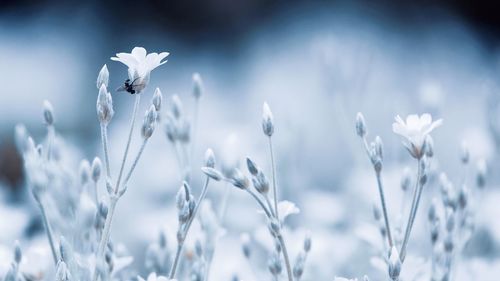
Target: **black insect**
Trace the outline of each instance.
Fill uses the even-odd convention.
[[[136,81],[140,78],[137,78],[133,80],[131,84],[130,79],[126,79],[123,85],[116,90],[119,91],[125,91],[131,94],[136,94],[138,91],[138,89],[142,89],[144,85],[142,84],[137,84]]]

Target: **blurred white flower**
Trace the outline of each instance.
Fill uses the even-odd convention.
[[[157,276],[155,272],[151,273],[150,273],[147,278],[147,281],[169,281],[170,280],[166,277],[162,276]],[[141,281],[146,281],[142,277],[138,276],[138,280]]]
[[[426,137],[432,130],[438,127],[442,124],[442,119],[437,120],[432,123],[432,116],[426,113],[419,116],[415,114],[408,115],[405,122],[399,115],[394,119],[397,121],[392,124],[393,132],[405,138],[404,144],[412,155],[416,158],[420,158],[423,154],[422,148],[423,148]]]
[[[149,53],[148,55],[146,49],[142,47],[135,47],[131,53],[117,53],[115,57],[111,57],[111,60],[118,61],[126,65],[128,69],[129,78],[133,84],[141,85],[144,84],[143,89],[149,81],[150,72],[159,66],[167,62],[168,61],[161,61],[166,58],[169,54],[168,52],[154,53]]]

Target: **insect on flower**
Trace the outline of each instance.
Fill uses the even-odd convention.
[[[145,84],[143,83],[138,83],[138,79],[140,78],[137,78],[133,80],[131,84],[130,79],[126,79],[123,85],[116,90],[119,91],[125,91],[133,95],[134,94],[135,94],[145,87]]]

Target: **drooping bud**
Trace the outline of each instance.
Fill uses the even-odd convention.
[[[215,156],[213,150],[210,148],[208,148],[205,153],[204,161],[205,167],[215,168]]]
[[[233,171],[232,175],[231,182],[234,186],[240,188],[240,189],[244,189],[248,188],[249,184],[249,181],[247,177],[237,168],[236,167]]]
[[[212,179],[216,181],[219,181],[223,179],[224,177],[222,174],[222,173],[215,169],[210,167],[202,167],[201,169],[204,174]]]
[[[154,105],[151,105],[149,109],[149,110],[146,111],[143,123],[141,132],[144,139],[147,139],[151,137],[154,131],[157,117],[157,113]]]
[[[396,247],[392,246],[390,254],[389,256],[388,267],[388,271],[389,275],[392,280],[396,281],[398,280],[401,269],[401,262],[398,251],[397,251]]]
[[[103,84],[106,87],[108,87],[109,81],[109,72],[107,68],[107,67],[106,63],[101,69],[98,75],[96,85],[98,90],[99,89],[100,89]]]
[[[70,280],[69,274],[70,274],[67,268],[67,266],[65,262],[61,260],[57,263],[57,267],[55,276],[55,280],[58,281],[66,281]]]
[[[197,99],[199,99],[202,95],[204,90],[203,83],[203,82],[199,73],[194,73],[192,77],[193,83],[193,96]]]
[[[274,131],[274,126],[273,115],[268,104],[265,102],[263,105],[262,125],[263,130],[264,134],[270,137],[273,135]]]
[[[46,100],[44,100],[43,105],[43,113],[44,121],[47,126],[52,126],[54,122],[54,117],[53,108],[50,102]]]
[[[98,96],[97,101],[96,108],[99,121],[101,123],[105,125],[109,124],[114,114],[112,99],[111,95],[107,90],[105,85],[101,85]]]
[[[102,164],[101,160],[97,157],[95,157],[92,163],[91,170],[91,175],[92,179],[94,182],[98,182],[100,178],[102,170]]]
[[[356,132],[359,137],[365,137],[367,133],[365,120],[363,114],[360,112],[358,112],[356,118]]]
[[[154,106],[156,111],[159,112],[161,110],[162,100],[162,94],[159,88],[156,88],[154,94],[153,93],[152,103]]]
[[[380,208],[377,205],[373,204],[373,215],[375,220],[378,221],[380,220],[382,215],[381,212]]]

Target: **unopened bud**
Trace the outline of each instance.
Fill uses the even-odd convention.
[[[360,112],[358,112],[356,118],[356,132],[359,137],[365,137],[367,133],[365,120],[363,114]]]
[[[183,107],[182,102],[178,95],[173,95],[171,99],[171,111],[173,115],[176,119],[179,119],[182,115],[183,111]]]
[[[487,165],[485,160],[483,159],[477,163],[476,172],[476,183],[479,188],[483,188],[484,187],[486,183],[487,169]]]
[[[203,82],[199,73],[194,73],[192,77],[193,83],[193,94],[196,99],[198,99],[202,96],[204,88],[203,86]]]
[[[247,157],[246,159],[248,170],[253,176],[256,176],[258,174],[259,170],[258,166],[249,158]]]
[[[403,175],[401,179],[401,187],[403,191],[408,191],[411,185],[411,172],[409,168],[407,167],[406,167],[403,172]]]
[[[215,157],[214,153],[212,149],[208,148],[205,153],[205,158],[204,156],[205,162],[205,167],[215,168]]]
[[[210,167],[202,167],[201,169],[203,173],[212,179],[216,181],[219,181],[223,179],[224,177],[222,174],[222,173],[215,169]]]
[[[162,102],[162,94],[159,88],[156,88],[152,99],[152,103],[154,106],[156,111],[159,112],[161,108]]]
[[[240,189],[244,189],[248,188],[249,184],[249,181],[247,177],[237,168],[236,167],[233,171],[232,175],[231,182],[234,186],[240,188]]]
[[[260,193],[262,194],[266,194],[269,190],[269,182],[266,177],[262,171],[258,171],[257,175],[256,176],[252,178],[252,181],[256,190]]]
[[[91,174],[91,170],[90,163],[85,159],[81,161],[80,166],[80,182],[83,186],[84,185],[90,180]]]
[[[106,87],[108,87],[109,81],[109,72],[107,68],[106,63],[101,69],[98,75],[96,86],[97,86],[97,89],[100,89],[103,84]]]
[[[97,157],[95,157],[92,163],[91,169],[91,173],[92,179],[94,182],[98,182],[100,178],[102,170],[102,164],[101,160]]]
[[[14,260],[16,264],[20,264],[22,257],[22,251],[20,247],[19,241],[17,240],[15,241],[14,252]]]
[[[97,101],[96,108],[99,121],[103,124],[107,125],[111,120],[114,114],[112,99],[111,95],[107,90],[105,85],[101,85],[98,96]]]
[[[45,124],[49,126],[52,126],[54,122],[54,117],[53,108],[50,102],[46,100],[43,103],[43,115]]]
[[[310,232],[307,232],[304,240],[303,248],[304,252],[308,253],[311,249],[311,247],[312,241]]]
[[[154,105],[150,105],[152,106],[146,111],[145,115],[141,132],[143,137],[143,138],[147,139],[151,137],[154,131],[157,115],[157,113]]]
[[[425,151],[425,155],[428,157],[433,157],[434,153],[434,143],[432,137],[429,135],[427,135],[425,139],[425,143],[424,145]]]
[[[401,268],[401,261],[397,249],[393,246],[390,253],[388,265],[388,272],[391,279],[395,281],[398,280],[400,274]]]
[[[463,164],[468,164],[470,157],[470,155],[467,143],[464,140],[461,145],[461,152],[460,159]]]
[[[270,109],[268,104],[265,102],[263,105],[262,125],[263,130],[264,134],[270,137],[272,136],[274,132],[274,128],[273,115]]]

